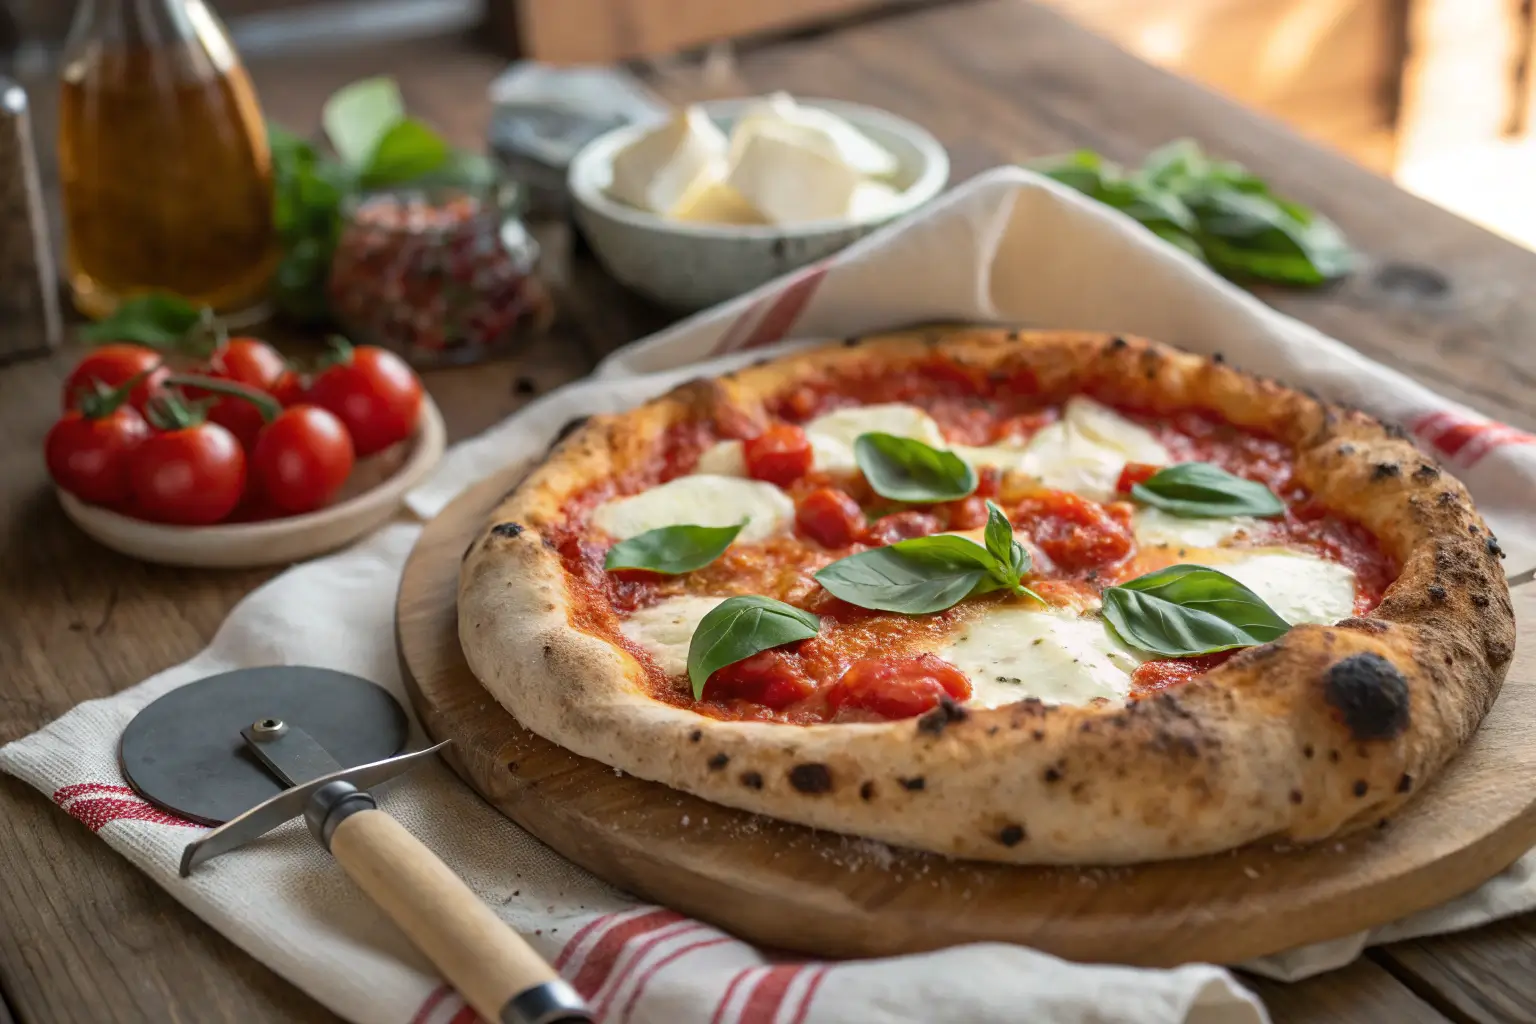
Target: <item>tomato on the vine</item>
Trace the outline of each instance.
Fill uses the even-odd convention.
[[[308,401],[309,381],[301,374],[292,370],[285,370],[274,383],[270,389],[270,393],[284,407],[292,406]]]
[[[265,393],[271,393],[287,371],[285,362],[275,349],[260,340],[252,338],[234,338],[223,343],[211,357],[205,372],[208,376],[241,384]],[[251,450],[265,421],[260,409],[250,402],[237,397],[218,396],[208,411],[207,419],[230,430],[247,450]]]
[[[169,391],[156,398],[146,410],[151,424],[159,430],[140,444],[130,464],[134,515],[153,521],[179,525],[209,525],[227,518],[243,499],[246,482],[246,456],[240,443],[228,429],[206,420],[202,408],[186,403],[175,391]],[[203,378],[172,377],[167,384],[189,386],[203,381],[239,387]]]
[[[408,438],[416,427],[423,394],[421,382],[405,362],[387,350],[371,346],[342,349],[339,361],[317,377],[309,389],[308,401],[331,412],[342,421],[351,437],[358,457],[367,456]]]
[[[286,409],[259,432],[252,455],[252,471],[266,501],[287,514],[307,512],[325,505],[345,482],[354,464],[353,444],[345,427],[337,417],[317,406],[299,405]]]
[[[163,366],[162,354],[151,348],[131,343],[114,343],[95,348],[80,361],[66,379],[62,394],[62,408],[68,410],[77,408],[85,396],[95,395],[104,390],[114,389],[140,374],[145,375],[128,396],[128,403],[141,412],[159,388],[170,370]]]
[[[138,411],[128,404],[114,403],[110,408],[92,409],[88,400],[85,409],[70,410],[49,430],[45,442],[45,458],[49,473],[58,486],[83,501],[100,505],[121,506],[132,496],[130,465],[135,451],[150,434],[150,429]]]

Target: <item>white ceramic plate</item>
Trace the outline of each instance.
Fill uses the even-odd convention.
[[[160,564],[209,568],[243,568],[293,563],[338,548],[383,525],[399,511],[404,494],[424,478],[444,453],[447,432],[440,412],[429,396],[424,396],[416,432],[410,439],[358,462],[335,504],[311,513],[266,521],[188,527],[151,523],[82,502],[61,490],[57,494],[66,514],[88,535],[108,547],[132,557]]]

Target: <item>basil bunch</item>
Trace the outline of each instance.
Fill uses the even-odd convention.
[[[1102,590],[1103,615],[1124,642],[1144,652],[1164,657],[1191,657],[1266,643],[1283,635],[1292,627],[1251,590],[1228,575],[1204,566],[1181,563]]]
[[[1194,141],[1186,139],[1172,142],[1152,152],[1138,169],[1129,172],[1088,149],[1031,163],[1030,168],[1131,216],[1161,238],[1208,263],[1215,270],[1228,278],[1302,286],[1318,285],[1348,274],[1357,259],[1338,227],[1321,215],[1273,193],[1265,182],[1235,162],[1211,160]]]
[[[1163,468],[1143,482],[1133,485],[1131,494],[1136,500],[1180,517],[1193,518],[1214,518],[1244,515],[1271,517],[1284,515],[1284,503],[1264,484],[1237,476],[1209,463],[1189,462]]]
[[[701,699],[708,678],[719,669],[774,647],[816,636],[820,626],[819,616],[763,596],[749,595],[729,598],[703,617],[691,640],[687,661],[687,667],[695,700]]]
[[[834,596],[862,608],[915,615],[943,611],[969,596],[1004,589],[1045,602],[1021,582],[1032,566],[1028,551],[1013,538],[1011,523],[996,505],[988,501],[988,521],[984,533],[985,547],[963,537],[942,534],[915,538],[853,554],[828,565],[814,574],[818,582]]]

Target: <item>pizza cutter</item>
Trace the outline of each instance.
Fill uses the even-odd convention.
[[[409,728],[402,708],[385,690],[357,676],[313,667],[249,668],[216,675],[174,690],[144,708],[123,731],[118,752],[122,772],[132,788],[152,804],[186,819],[215,827],[187,845],[179,868],[183,878],[206,860],[237,848],[299,815],[352,879],[401,928],[485,1020],[502,1024],[562,1024],[593,1020],[581,997],[424,845],[377,805],[367,790],[436,755],[447,743],[403,754]]]

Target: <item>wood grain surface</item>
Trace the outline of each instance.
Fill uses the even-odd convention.
[[[435,741],[453,740],[446,759],[486,800],[563,855],[621,887],[770,947],[830,957],[892,956],[972,942],[1010,941],[1076,960],[1166,967],[1192,961],[1239,962],[1375,927],[1441,903],[1476,887],[1536,845],[1536,672],[1536,635],[1518,646],[1500,697],[1477,734],[1445,771],[1386,826],[1299,849],[1263,844],[1212,857],[1101,869],[1037,868],[954,860],[821,832],[707,802],[580,757],[526,730],[488,695],[469,669],[458,641],[456,604],[459,566],[467,543],[483,529],[491,510],[525,471],[521,466],[488,479],[457,498],[426,527],[405,566],[395,618],[402,673],[418,717]],[[1536,630],[1536,586],[1514,592],[1517,623]]]
[[[743,94],[777,88],[873,103],[924,122],[951,148],[956,182],[996,163],[1088,145],[1126,161],[1171,138],[1191,134],[1337,219],[1367,256],[1366,268],[1339,287],[1312,293],[1264,294],[1266,300],[1452,396],[1523,427],[1536,426],[1535,256],[1398,190],[1389,183],[1185,81],[1148,68],[1102,41],[1021,0],[979,0],[927,9],[756,48],[742,55],[736,85]],[[213,932],[41,795],[13,779],[0,776],[0,989],[17,1021],[42,1024],[112,1021],[332,1021],[334,1017]],[[81,701],[120,690],[199,651],[239,597],[270,576],[269,572],[199,572],[142,566],[97,547],[66,523],[47,487],[39,451],[75,350],[0,369],[0,739],[0,743],[32,731]],[[1536,1015],[1536,915],[1467,933],[1376,950],[1347,972],[1286,986],[1255,982],[1279,1022],[1532,1021]],[[497,421],[537,394],[587,371],[602,354],[667,322],[663,314],[624,293],[584,256],[570,257],[557,228],[546,265],[555,276],[561,316],[549,339],[515,358],[485,367],[427,375],[455,441]],[[250,65],[267,115],[298,131],[314,130],[323,98],[336,87],[368,74],[395,74],[412,109],[463,145],[479,144],[489,115],[484,89],[504,63],[463,39],[445,39],[264,60]],[[45,165],[49,167],[55,85],[44,80],[31,89]],[[697,95],[704,84],[678,73],[655,82],[672,99]]]

